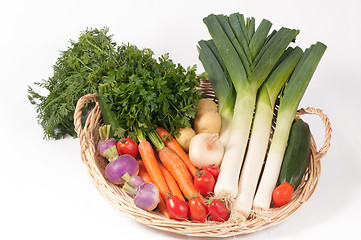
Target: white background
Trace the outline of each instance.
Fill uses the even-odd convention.
[[[78,139],[66,138],[58,141],[44,140],[41,127],[37,124],[35,107],[27,101],[27,86],[50,77],[60,50],[65,50],[69,45],[69,39],[77,40],[79,33],[89,27],[98,28],[109,26],[114,41],[134,44],[141,48],[148,47],[154,50],[156,56],[169,52],[172,59],[186,67],[197,64],[199,73],[203,72],[195,47],[200,39],[210,39],[202,18],[211,13],[231,14],[238,11],[259,21],[263,18],[270,20],[276,29],[282,26],[301,29],[296,43],[304,49],[319,40],[329,46],[299,107],[311,106],[322,109],[330,118],[333,130],[331,147],[328,153],[322,160],[321,180],[312,198],[293,215],[281,224],[253,234],[234,237],[239,239],[325,239],[332,237],[355,239],[359,234],[361,190],[361,153],[360,100],[361,78],[361,51],[360,45],[361,33],[360,0],[328,1],[276,1],[218,1],[119,1],[74,1],[19,1],[15,0],[0,2],[0,69],[1,131],[0,158],[2,163],[0,169],[0,239],[121,239],[129,233],[131,239],[195,239],[190,237],[154,230],[130,219],[110,206],[99,194],[93,185],[80,158],[80,148]],[[308,120],[319,147],[322,145],[324,130],[322,123],[316,116]]]

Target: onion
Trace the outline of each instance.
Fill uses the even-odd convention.
[[[142,209],[147,211],[151,211],[155,209],[157,206],[160,200],[159,195],[159,191],[157,187],[152,183],[145,183],[138,187],[137,192],[134,198],[134,202],[136,206]]]
[[[219,138],[218,134],[200,133],[193,137],[190,143],[189,150],[189,156],[190,160],[195,166],[199,168],[203,168],[209,165],[215,164],[216,166],[220,166],[223,156],[224,152],[224,148]]]
[[[117,140],[113,138],[109,138],[110,126],[111,125],[106,125],[99,128],[100,141],[98,142],[97,149],[100,155],[106,158],[111,162],[118,158],[119,156],[118,152],[116,148]]]
[[[108,180],[114,184],[124,184],[125,182],[126,181],[122,178],[126,172],[127,173],[131,176],[136,175],[137,175],[139,170],[139,166],[137,161],[134,157],[130,155],[125,154],[120,156],[115,160],[107,165],[105,169],[105,175]]]

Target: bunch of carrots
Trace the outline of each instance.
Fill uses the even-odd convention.
[[[138,161],[139,165],[139,171],[138,175],[146,182],[154,183],[158,187],[160,196],[159,209],[166,217],[181,221],[189,219],[198,222],[205,222],[209,214],[209,204],[212,200],[208,200],[208,205],[203,195],[195,188],[193,180],[199,170],[191,162],[188,155],[174,137],[170,137],[170,133],[162,127],[158,127],[155,134],[148,137],[152,140],[150,142],[144,138],[140,139],[138,147],[141,159]],[[227,220],[227,217],[220,218],[212,219],[218,221],[222,221]],[[155,145],[156,149],[153,149],[151,142]]]

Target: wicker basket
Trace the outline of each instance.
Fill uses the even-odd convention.
[[[320,160],[327,152],[330,146],[331,134],[332,131],[328,117],[324,114],[322,110],[312,108],[300,109],[297,115],[298,117],[304,114],[314,114],[320,117],[325,127],[325,136],[323,145],[318,151],[313,136],[311,140],[311,152],[310,163],[302,182],[295,192],[292,201],[280,208],[271,208],[268,212],[263,212],[262,217],[251,217],[245,221],[236,223],[231,221],[221,222],[208,221],[204,223],[196,223],[188,221],[177,221],[165,218],[159,211],[148,212],[136,207],[131,198],[117,186],[110,183],[104,177],[104,171],[107,161],[96,152],[96,145],[99,140],[98,129],[101,122],[101,113],[96,94],[89,94],[80,98],[77,104],[74,116],[75,129],[80,140],[82,161],[83,161],[94,184],[102,196],[108,200],[111,205],[129,217],[139,222],[160,230],[187,235],[203,237],[227,237],[249,233],[261,230],[277,224],[281,222],[291,215],[297,210],[312,196],[319,181],[321,166]],[[96,103],[94,108],[88,117],[83,128],[81,122],[81,112],[84,105],[89,101],[93,101]],[[214,95],[210,83],[202,81],[200,87],[205,97],[214,99]]]

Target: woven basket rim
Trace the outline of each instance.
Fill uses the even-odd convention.
[[[306,114],[311,114],[319,116],[324,124],[325,130],[324,142],[321,148],[318,150],[314,139],[311,133],[311,152],[310,163],[300,187],[295,191],[294,197],[291,202],[280,208],[272,208],[266,212],[258,213],[256,216],[241,222],[233,222],[229,221],[223,222],[206,221],[205,223],[196,223],[189,221],[177,221],[168,219],[158,212],[148,212],[136,207],[133,201],[121,188],[108,182],[104,177],[102,169],[99,165],[103,158],[96,152],[96,144],[98,140],[98,129],[100,125],[101,113],[97,98],[97,94],[87,94],[78,100],[74,114],[74,120],[75,130],[80,140],[81,152],[81,157],[94,184],[101,195],[115,208],[124,214],[137,221],[153,228],[165,231],[189,236],[208,237],[227,237],[255,232],[277,224],[285,220],[301,207],[304,203],[308,201],[316,189],[319,180],[321,169],[321,160],[327,153],[330,147],[331,136],[332,130],[330,121],[326,114],[320,109],[309,107],[299,109],[297,113],[298,118]],[[90,101],[96,102],[83,127],[81,120],[81,111],[84,105]],[[215,99],[209,82],[203,81],[199,89],[203,92],[204,97]]]

